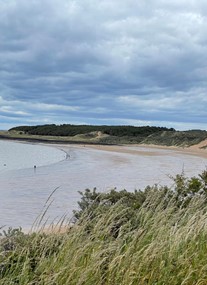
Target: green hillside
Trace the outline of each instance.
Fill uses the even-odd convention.
[[[0,137],[2,137],[32,140],[37,140],[55,142],[82,143],[107,144],[151,144],[171,146],[188,146],[197,144],[207,138],[207,131],[201,130],[177,131],[172,128],[145,126],[140,127],[130,126],[113,126],[75,125],[67,124],[59,125],[52,124],[48,125],[26,126],[15,127],[6,132],[1,132]]]

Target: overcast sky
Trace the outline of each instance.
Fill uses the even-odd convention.
[[[147,125],[173,127],[180,130],[191,129],[207,129],[207,0],[201,0],[46,0],[0,0],[0,129],[7,129],[14,126],[56,123],[132,125],[138,126]]]

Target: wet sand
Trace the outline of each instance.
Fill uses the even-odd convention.
[[[71,147],[82,148],[86,148],[104,151],[111,152],[119,153],[123,153],[135,155],[152,156],[163,155],[163,152],[159,152],[159,148],[161,150],[172,150],[171,155],[173,152],[177,153],[181,153],[186,155],[199,156],[197,157],[207,158],[207,138],[206,140],[196,145],[195,145],[188,147],[166,146],[157,145],[149,144],[141,144],[115,145],[86,145],[82,144],[82,145],[73,144],[67,145],[69,144],[53,144],[53,146],[65,151],[67,154],[69,149],[71,149]],[[47,144],[45,145],[50,145],[51,147],[51,144]]]

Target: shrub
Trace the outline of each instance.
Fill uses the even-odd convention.
[[[207,216],[206,193],[207,172],[205,171],[197,177],[187,178],[183,173],[173,178],[174,184],[172,188],[159,186],[146,187],[143,191],[128,192],[124,190],[119,192],[113,189],[107,193],[98,193],[96,189],[81,192],[80,209],[75,212],[76,221],[73,227],[63,234],[57,233],[46,234],[42,233],[25,234],[19,229],[5,231],[0,241],[0,285],[20,284],[25,285],[78,285],[89,285],[93,284],[102,285],[134,285],[138,284],[161,285],[194,285],[202,285],[207,284],[206,262],[207,238]],[[8,248],[3,246],[12,239],[12,246]]]

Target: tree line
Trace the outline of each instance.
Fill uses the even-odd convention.
[[[132,137],[143,136],[147,136],[164,131],[172,131],[170,132],[176,131],[172,128],[161,127],[149,126],[143,126],[139,127],[131,126],[111,126],[103,125],[99,126],[89,125],[80,125],[64,124],[60,125],[52,124],[46,124],[48,125],[26,126],[21,126],[10,129],[9,131],[16,131],[21,132],[25,134],[35,135],[56,136],[74,136],[80,134],[85,134],[99,131],[104,134],[112,136],[121,137],[125,136]]]

